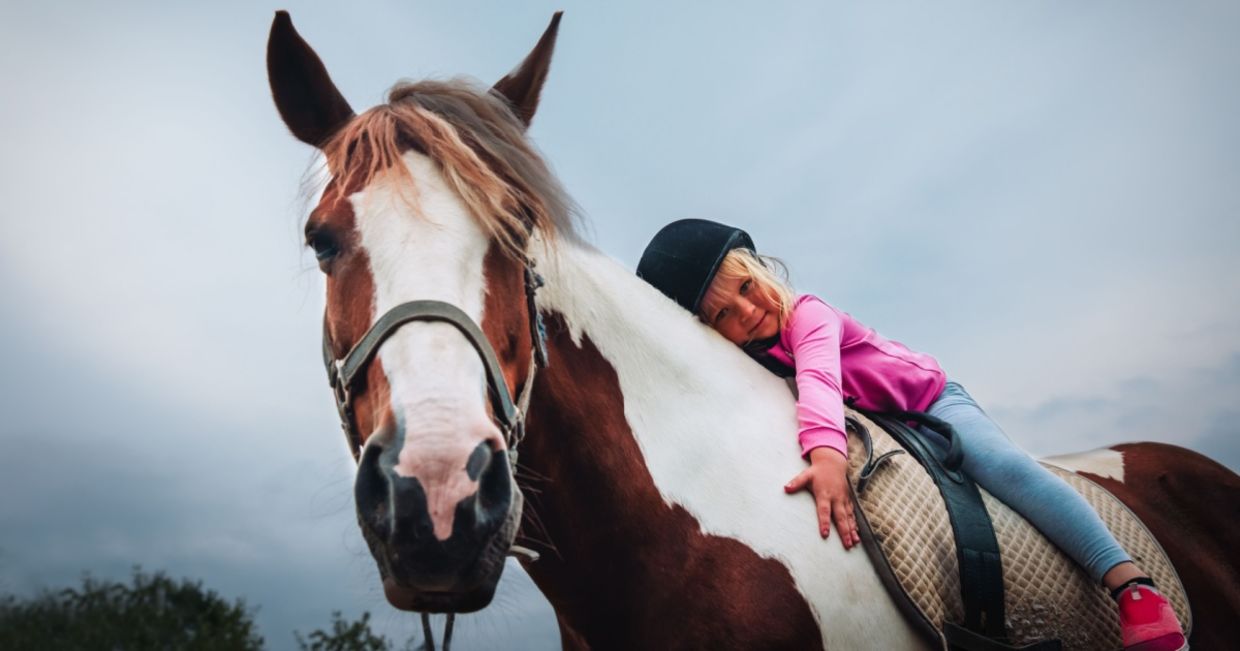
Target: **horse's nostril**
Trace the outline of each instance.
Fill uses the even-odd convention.
[[[355,497],[357,513],[373,532],[382,537],[386,537],[390,534],[389,483],[385,478],[380,466],[380,458],[384,449],[380,446],[373,443],[366,448],[358,467],[358,473],[355,482]]]
[[[471,479],[478,480],[478,495],[479,506],[488,512],[488,517],[502,521],[512,503],[513,482],[508,463],[508,451],[498,448],[493,440],[481,443],[471,456],[471,460],[479,455],[478,451],[486,446],[487,463],[482,466],[477,475],[470,474]]]
[[[493,455],[491,448],[491,444],[487,441],[483,441],[477,445],[469,457],[466,464],[465,470],[471,481],[477,481],[482,472],[486,469],[490,462]]]

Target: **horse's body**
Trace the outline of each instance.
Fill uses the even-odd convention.
[[[783,383],[603,255],[574,245],[546,261],[548,290],[543,307],[552,317],[551,366],[535,387],[525,461],[535,474],[548,477],[529,498],[554,549],[526,568],[565,620],[568,616],[585,639],[606,640],[605,648],[698,648],[719,645],[808,648],[819,634],[827,648],[916,648],[922,644],[894,609],[864,554],[816,536],[810,499],[783,495],[780,483],[801,467],[794,441],[777,435],[795,429],[791,397]],[[1140,516],[1166,549],[1184,581],[1194,608],[1194,649],[1230,648],[1239,610],[1240,478],[1215,462],[1183,448],[1145,442],[1053,460],[1106,486]],[[542,528],[526,528],[537,541]],[[580,531],[591,522],[592,536]]]
[[[530,505],[525,511],[506,464],[508,443],[489,420],[478,356],[452,327],[439,323],[408,323],[382,345],[353,401],[356,427],[365,440],[357,486],[359,521],[379,565],[389,600],[402,609],[473,611],[488,603],[518,521],[525,544],[543,553],[526,568],[557,611],[566,648],[916,648],[924,644],[896,610],[864,554],[818,538],[809,495],[785,496],[781,483],[802,467],[794,438],[794,404],[784,384],[686,312],[573,235],[554,181],[522,142],[549,65],[555,23],[525,62],[487,94],[461,99],[461,86],[419,85],[394,91],[391,105],[404,107],[399,118],[354,116],[285,15],[274,24],[268,63],[277,106],[296,136],[325,150],[332,178],[306,229],[328,276],[327,345],[338,359],[390,308],[410,300],[434,299],[454,304],[480,324],[513,391],[524,391],[533,343],[523,302],[522,257],[529,256],[547,281],[536,302],[547,323],[549,366],[534,379],[518,476]],[[1127,469],[1123,480],[1101,479],[1148,521],[1183,575],[1196,611],[1195,648],[1222,648],[1223,634],[1234,640],[1240,606],[1234,550],[1240,547],[1240,523],[1211,510],[1240,504],[1240,479],[1189,451],[1138,446],[1123,449]],[[519,217],[524,230],[494,219],[506,212]],[[374,134],[392,133],[387,151]],[[1199,499],[1209,489],[1213,505]]]

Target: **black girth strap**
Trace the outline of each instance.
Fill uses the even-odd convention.
[[[975,483],[959,469],[964,455],[949,423],[920,412],[901,412],[879,413],[859,410],[899,442],[928,472],[943,496],[955,537],[961,582],[961,594],[965,612],[964,629],[948,623],[944,632],[951,647],[965,649],[981,649],[980,641],[990,641],[993,648],[1006,648],[1003,576],[999,548],[991,520]],[[950,443],[948,454],[941,456],[921,431],[907,425],[908,421],[917,422],[943,435]]]

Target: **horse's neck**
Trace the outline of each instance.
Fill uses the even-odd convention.
[[[838,608],[801,595],[817,589],[826,601],[842,601],[827,586],[859,580],[881,589],[863,555],[825,544],[815,535],[815,513],[809,496],[785,497],[779,487],[804,467],[797,450],[794,403],[785,385],[614,261],[586,247],[566,242],[555,252],[536,257],[548,284],[539,294],[540,308],[549,320],[551,365],[538,379],[529,416],[529,433],[521,458],[531,472],[526,536],[556,546],[528,569],[568,624],[588,637],[644,631],[633,643],[659,646],[658,632],[708,642],[721,630],[717,609],[745,603],[745,616],[728,620],[728,634],[760,640],[783,639],[805,646],[819,636],[815,612],[826,622]]]
[[[622,648],[664,648],[641,636],[653,632],[637,605],[658,600],[667,592],[659,586],[667,577],[668,558],[677,558],[672,565],[682,565],[697,552],[693,540],[696,528],[683,510],[668,510],[643,462],[643,456],[625,421],[625,404],[613,371],[588,334],[573,343],[564,317],[548,315],[550,366],[539,375],[532,400],[517,476],[527,497],[521,541],[541,552],[542,558],[526,568],[555,608],[561,620],[590,641],[607,640]]]
[[[638,452],[665,501],[681,504],[691,510],[716,511],[712,507],[732,503],[720,500],[719,487],[797,472],[803,467],[798,454],[793,399],[784,382],[752,362],[739,350],[615,261],[583,245],[565,244],[538,264],[548,280],[539,297],[540,309],[560,323],[562,337],[553,343],[573,361],[566,364],[576,388],[565,393],[549,392],[570,399],[592,391],[593,407],[606,400],[622,408],[613,424],[638,445]],[[745,519],[710,523],[724,531],[748,527],[750,522]],[[769,485],[778,489],[786,478]]]

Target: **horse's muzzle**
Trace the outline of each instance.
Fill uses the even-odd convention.
[[[359,524],[379,568],[388,601],[396,608],[426,612],[472,612],[487,606],[492,598],[520,520],[522,499],[514,484],[505,450],[489,451],[477,474],[478,490],[456,503],[450,537],[440,540],[435,534],[424,488],[418,478],[402,476],[393,471],[396,454],[375,442],[367,446],[359,465],[355,493]]]

